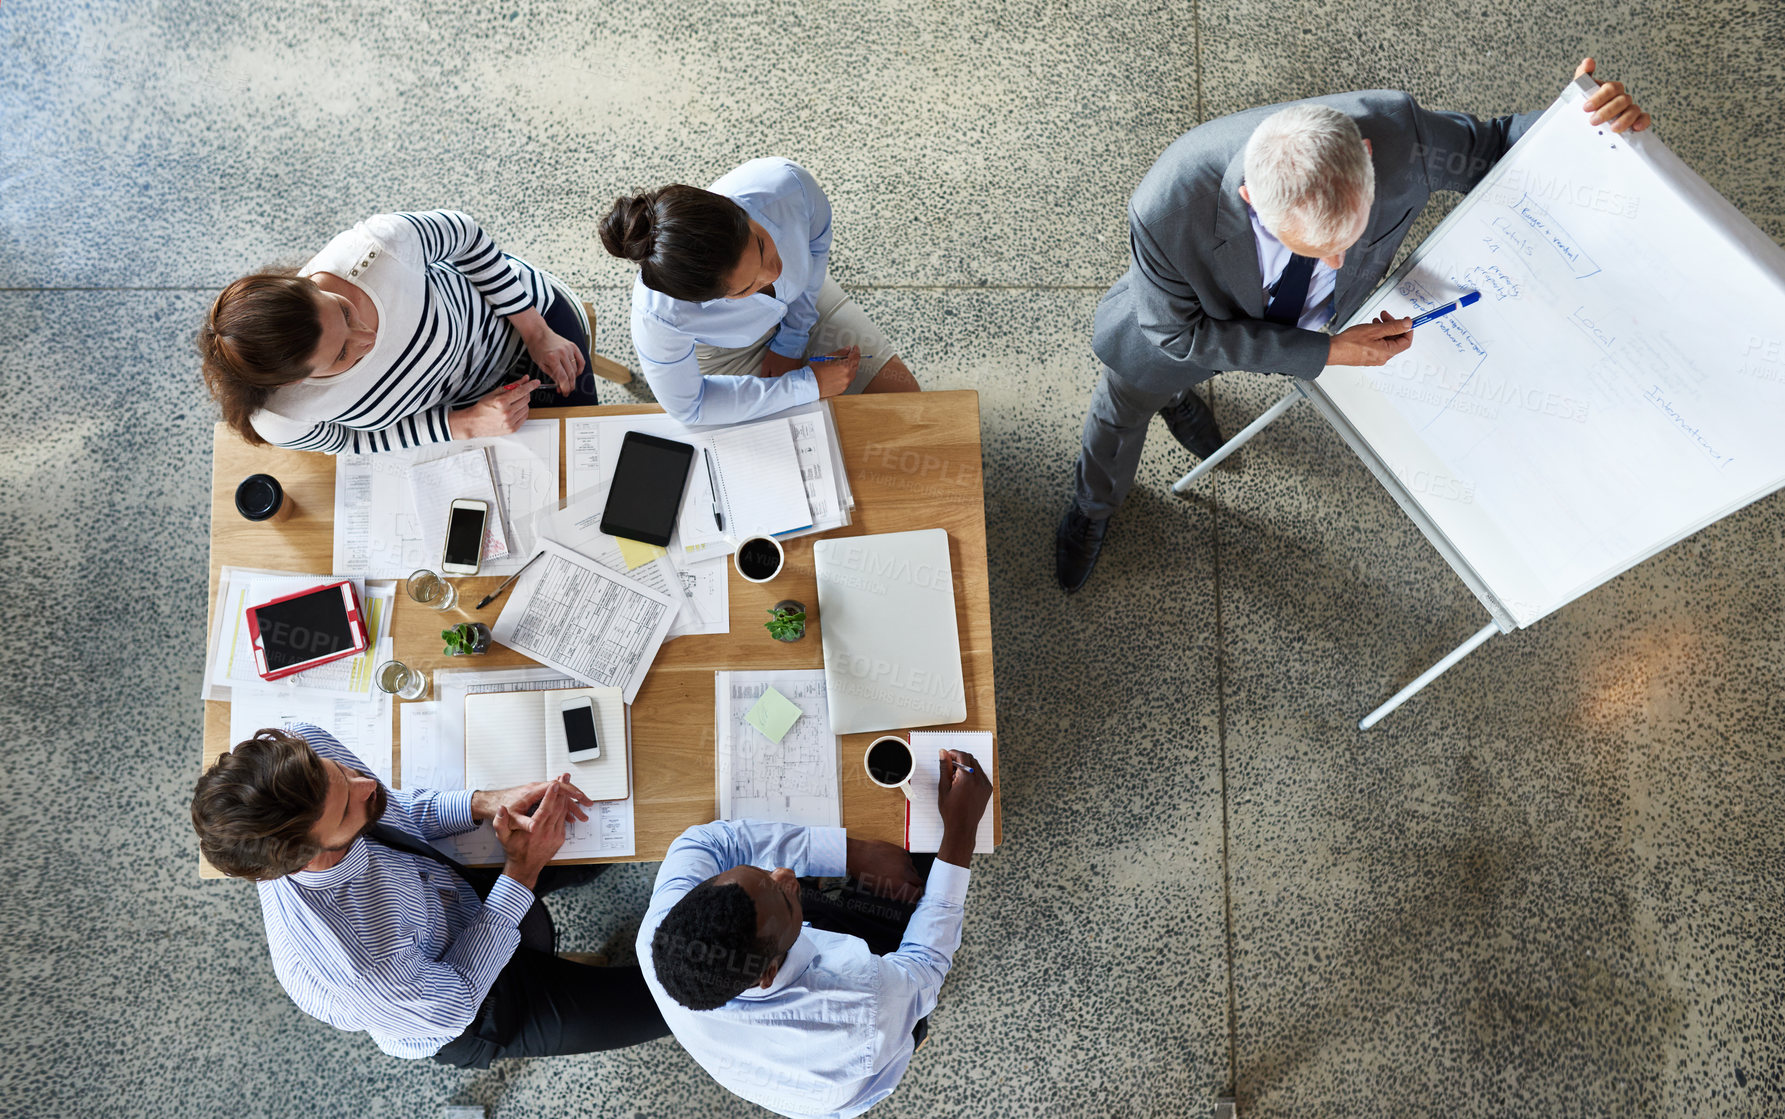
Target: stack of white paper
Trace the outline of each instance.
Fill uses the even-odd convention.
[[[676,565],[665,552],[643,563],[630,563],[616,538],[601,532],[599,527],[605,503],[606,486],[597,494],[575,500],[540,520],[537,534],[585,556],[679,602],[680,606],[665,640],[687,635],[729,633],[729,586],[725,558],[694,565]]]
[[[680,601],[551,541],[543,541],[541,559],[517,579],[491,632],[495,640],[542,663],[569,674],[586,685],[620,687],[627,703],[632,702],[677,613]]]
[[[662,415],[587,417],[567,420],[567,491],[574,496],[605,495],[625,432],[634,430],[693,444],[704,454],[716,448],[715,465],[721,468],[722,507],[728,532],[720,532],[712,517],[713,495],[704,460],[697,460],[692,466],[669,552],[681,569],[729,555],[740,538],[761,530],[749,526],[765,518],[755,506],[754,489],[762,485],[761,479],[751,477],[748,465],[769,453],[749,446],[765,432],[773,432],[777,451],[783,425],[791,435],[795,463],[806,497],[805,526],[772,531],[786,539],[849,525],[855,502],[843,463],[828,402],[822,401],[755,423],[728,428],[690,428]],[[792,519],[791,510],[779,506],[789,497],[776,480],[777,510]],[[751,499],[727,510],[723,499],[750,493]],[[735,485],[730,467],[734,461],[739,463]]]
[[[552,669],[537,667],[506,669],[438,670],[434,677],[438,701],[427,703],[403,703],[399,709],[402,722],[401,757],[404,789],[426,788],[448,790],[465,788],[465,700],[472,694],[578,687],[578,682]],[[588,811],[589,821],[571,821],[558,858],[621,857],[635,854],[634,796],[623,800],[602,801]],[[432,841],[435,846],[468,865],[500,865],[504,852],[490,825],[486,824],[470,832]]]
[[[488,448],[479,448],[432,460],[413,464],[408,471],[412,502],[424,541],[446,539],[452,501],[463,499],[483,500],[489,508],[482,553],[484,562],[508,556],[506,512],[497,494]]]
[[[331,581],[334,577],[259,570],[226,566],[220,571],[208,650],[203,699],[231,701],[243,692],[256,691],[285,695],[300,692],[318,699],[339,699],[368,702],[378,697],[373,680],[375,666],[391,657],[390,623],[394,610],[394,582],[353,579],[364,612],[370,644],[367,651],[268,683],[256,671],[245,613],[248,607]]]
[[[479,574],[511,575],[536,553],[535,541],[526,529],[536,511],[556,507],[559,499],[559,421],[531,419],[512,435],[427,446],[409,451],[336,456],[336,477],[333,570],[342,575],[363,573],[374,578],[404,578],[419,568],[438,568],[444,541],[444,520],[434,532],[418,516],[411,480],[413,468],[472,449],[488,451],[497,499],[493,509],[501,511],[508,553],[485,563]],[[444,514],[446,502],[432,501]]]

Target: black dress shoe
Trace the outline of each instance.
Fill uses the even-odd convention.
[[[1095,565],[1108,529],[1108,518],[1092,519],[1081,514],[1074,505],[1068,509],[1056,530],[1056,573],[1059,584],[1069,594],[1075,592],[1083,586]]]
[[[1185,393],[1180,400],[1161,409],[1159,413],[1178,442],[1198,458],[1205,459],[1214,454],[1225,442],[1210,411],[1193,390]],[[1236,465],[1237,451],[1222,461],[1222,467]]]

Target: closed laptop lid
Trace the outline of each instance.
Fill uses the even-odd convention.
[[[820,540],[814,550],[829,711],[833,733],[841,734],[963,722],[967,717],[947,532],[941,528]]]

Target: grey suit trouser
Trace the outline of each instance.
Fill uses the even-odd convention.
[[[1095,520],[1106,519],[1121,505],[1132,487],[1151,417],[1197,387],[1160,390],[1138,387],[1123,378],[1104,365],[1083,429],[1080,454],[1075,469],[1075,502],[1080,514]]]

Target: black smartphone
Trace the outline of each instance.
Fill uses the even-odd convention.
[[[667,545],[674,530],[695,450],[692,445],[633,431],[625,435],[600,525],[602,533],[660,546]]]

